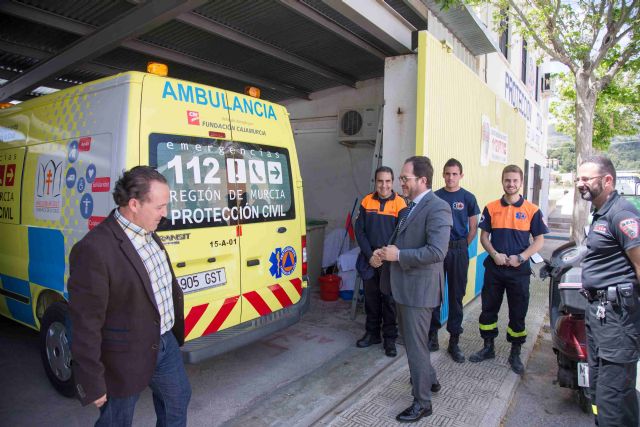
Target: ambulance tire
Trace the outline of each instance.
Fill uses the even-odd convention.
[[[66,397],[73,397],[76,395],[75,388],[75,384],[71,368],[72,362],[68,326],[69,325],[68,316],[68,307],[66,303],[62,302],[54,302],[47,309],[42,319],[40,333],[40,341],[41,357],[44,369],[50,382],[59,393]]]

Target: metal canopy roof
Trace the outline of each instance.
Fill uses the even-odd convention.
[[[422,0],[424,3],[441,22],[446,27],[450,30],[473,55],[480,55],[499,51],[494,39],[490,34],[485,25],[481,22],[477,16],[467,5],[463,4],[444,9],[438,4],[436,0]]]
[[[42,92],[38,87],[63,88],[128,70],[145,70],[147,62],[153,60],[168,63],[170,76],[241,92],[247,84],[261,87],[263,98],[275,101],[295,97],[307,98],[312,92],[341,85],[354,86],[359,81],[384,75],[384,58],[402,53],[397,46],[392,46],[327,5],[323,0],[64,0],[13,0],[0,3],[0,100],[25,100]],[[426,27],[425,17],[415,12],[417,0],[388,0],[387,4],[416,28]]]

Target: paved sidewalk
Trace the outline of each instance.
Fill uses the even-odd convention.
[[[413,425],[446,427],[499,426],[509,406],[510,401],[520,380],[519,376],[512,372],[507,361],[511,345],[506,340],[506,329],[508,321],[507,301],[505,296],[499,318],[500,335],[496,340],[496,359],[477,363],[456,364],[447,354],[448,334],[444,328],[440,331],[440,350],[430,354],[443,390],[433,396],[434,415],[422,419]],[[352,393],[350,397],[334,408],[317,421],[317,425],[344,426],[377,426],[398,425],[394,417],[412,403],[411,388],[409,381],[409,371],[405,351],[400,351],[397,359],[388,367]],[[527,318],[528,339],[522,349],[522,361],[526,365],[545,318],[548,304],[548,282],[543,282],[538,278],[532,276],[530,288],[530,303]],[[465,332],[461,338],[461,348],[467,357],[482,347],[483,343],[478,330],[478,319],[480,312],[480,297],[466,306],[463,325]],[[546,241],[542,256],[548,256],[553,249],[564,242]]]

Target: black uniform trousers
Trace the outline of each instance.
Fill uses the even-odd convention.
[[[365,300],[365,309],[366,317],[365,328],[367,332],[375,336],[380,336],[381,328],[382,323],[382,335],[385,340],[390,340],[395,341],[398,335],[398,331],[396,319],[396,306],[392,296],[383,294],[380,289],[380,268],[375,268],[373,277],[367,280],[363,280]]]
[[[447,283],[448,301],[448,310],[447,331],[452,335],[460,335],[463,331],[462,325],[463,317],[463,299],[465,295],[467,285],[469,261],[467,238],[450,242],[448,251],[443,263],[445,275]],[[442,327],[440,320],[441,312],[440,305],[433,310],[430,331],[430,333],[433,333]]]
[[[640,309],[637,297],[635,308],[625,308],[617,304],[609,303],[605,305],[605,319],[596,318],[599,301],[595,300],[587,304],[586,323],[586,331],[588,347],[589,381],[593,412],[597,419],[599,427],[628,426],[639,426],[639,412],[635,386],[640,347]]]
[[[526,341],[526,335],[525,320],[528,309],[529,299],[529,288],[530,276],[520,273],[508,268],[497,269],[485,268],[484,284],[481,294],[481,313],[479,320],[480,335],[484,339],[498,337],[498,315],[503,299],[504,294],[506,291],[509,311],[509,321],[507,331],[507,341],[512,343],[521,344]]]

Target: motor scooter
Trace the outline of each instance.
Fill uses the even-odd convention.
[[[585,324],[586,299],[579,293],[582,288],[580,263],[586,254],[586,246],[579,246],[572,242],[568,242],[555,250],[549,260],[544,260],[545,264],[540,271],[540,278],[545,279],[549,278],[549,313],[553,350],[557,357],[558,370],[557,377],[557,384],[561,387],[571,388],[577,391],[580,408],[587,413],[591,411],[591,405],[588,392],[589,383],[587,359],[587,344]]]

